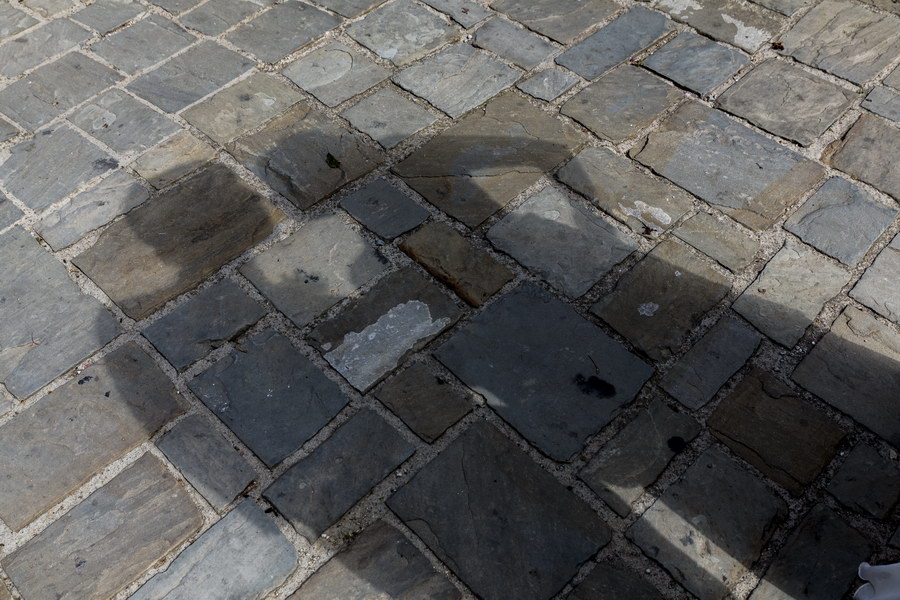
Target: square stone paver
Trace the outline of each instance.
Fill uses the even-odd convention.
[[[610,540],[610,532],[593,511],[495,429],[486,423],[477,422],[388,500],[388,505],[478,596],[487,600],[507,599],[538,600],[552,596],[574,575],[579,566]]]
[[[25,12],[15,7],[11,4],[0,4],[0,40],[10,37],[38,23],[38,21]]]
[[[566,72],[556,68],[551,68],[539,72],[530,77],[526,80],[517,84],[517,88],[530,95],[536,98],[548,101],[552,101],[573,87],[579,80],[574,76]]]
[[[355,40],[381,57],[401,66],[414,62],[451,41],[457,36],[458,30],[443,19],[410,0],[396,0],[381,6],[347,28],[346,33]]]
[[[91,37],[91,32],[67,19],[58,19],[50,22],[43,26],[33,29],[9,42],[0,46],[0,75],[13,78],[54,56],[72,48]]]
[[[732,0],[708,0],[684,2],[680,0],[661,0],[656,7],[667,12],[675,19],[686,23],[695,28],[700,32],[713,38],[736,46],[751,53],[757,50],[767,41],[780,31],[785,22],[784,18],[771,12]]]
[[[488,404],[541,450],[556,460],[565,461],[581,450],[585,441],[613,418],[623,404],[631,401],[652,373],[652,369],[567,306],[529,282],[503,298],[478,315],[436,351],[435,356],[468,386],[485,397]]]
[[[637,249],[637,244],[630,238],[583,206],[571,200],[555,187],[547,187],[532,196],[489,230],[488,237],[493,244],[539,274],[542,278],[571,297],[580,297],[612,268]]]
[[[90,5],[78,11],[72,15],[73,20],[88,26],[102,34],[108,33],[143,13],[146,9],[143,5],[133,0],[98,0]]]
[[[433,123],[437,118],[432,113],[390,88],[382,88],[341,113],[355,128],[367,134],[386,148],[390,149],[409,137]]]
[[[290,0],[277,5],[244,24],[224,38],[241,49],[254,55],[268,63],[273,63],[290,54],[340,24],[340,19],[322,10],[295,0]]]
[[[849,454],[828,485],[827,490],[846,506],[858,512],[871,515],[880,519],[885,519],[892,513],[900,494],[900,470],[895,461],[891,461],[881,456],[877,449],[865,443],[859,443]]]
[[[68,119],[74,124],[118,153],[139,152],[147,149],[167,137],[180,130],[180,126],[166,116],[145,105],[120,89],[113,89],[104,93],[79,109]]]
[[[129,166],[156,188],[161,189],[200,168],[215,158],[216,152],[211,146],[199,140],[187,131],[182,130],[159,145],[143,154]]]
[[[353,18],[375,6],[383,2],[383,0],[319,0],[319,4],[341,15],[349,18]]]
[[[526,70],[532,69],[555,53],[557,47],[525,29],[500,18],[494,17],[485,23],[476,33],[474,40],[475,45],[490,51],[512,62]]]
[[[731,270],[736,271],[743,269],[751,263],[759,249],[760,245],[759,241],[741,229],[729,219],[704,212],[700,212],[688,219],[674,231],[675,235]]]
[[[892,241],[879,255],[850,293],[853,298],[894,322],[900,324],[900,305],[898,301],[900,297],[900,235],[897,235]]]
[[[715,88],[733,75],[749,62],[749,58],[735,49],[712,41],[702,36],[686,31],[679,34],[656,51],[643,62],[646,67],[667,78],[701,95],[707,95]]]
[[[189,383],[191,389],[270,469],[312,437],[344,407],[347,399],[336,384],[325,376],[317,367],[292,346],[288,339],[270,330],[266,330],[244,342],[240,351],[236,350]]]
[[[275,0],[218,0],[214,2],[206,2],[180,17],[180,22],[189,27],[211,36],[216,36],[236,25],[241,21],[265,7],[275,4]]]
[[[568,596],[569,600],[595,600],[599,598],[626,598],[646,600],[663,600],[663,596],[651,585],[638,574],[617,561],[613,563],[604,562],[595,567],[585,579],[575,587],[572,594]]]
[[[367,90],[390,76],[390,71],[367,57],[339,42],[335,42],[313,51],[287,66],[283,71],[284,75],[328,106],[333,107],[350,98]]]
[[[864,113],[844,137],[841,145],[830,161],[833,166],[859,179],[892,196],[896,199],[900,199],[900,173],[894,167],[893,157],[900,151],[900,128],[881,118]]]
[[[531,29],[566,45],[594,24],[605,19],[619,10],[619,6],[608,0],[533,0],[525,3],[514,0],[493,0],[491,7],[506,14]]]
[[[449,15],[452,19],[464,27],[469,28],[493,14],[492,12],[486,9],[481,5],[472,0],[421,0],[426,4],[437,10]]]
[[[884,86],[877,86],[867,96],[862,103],[862,107],[879,115],[900,124],[900,94],[899,94]]]
[[[418,204],[384,179],[380,178],[340,200],[340,206],[370,230],[382,237],[390,239],[418,226],[430,216],[429,211]]]
[[[145,18],[103,39],[91,47],[92,51],[127,73],[131,74],[156,64],[188,46],[195,41],[196,37],[169,20],[155,14],[150,14]]]

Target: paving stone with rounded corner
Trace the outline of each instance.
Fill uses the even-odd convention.
[[[84,105],[68,118],[70,122],[119,153],[141,152],[151,147],[180,130],[180,126],[168,117],[148,107],[120,89],[111,89]]]
[[[340,19],[316,7],[293,0],[288,0],[255,17],[224,37],[239,48],[256,56],[264,62],[273,63],[290,54],[339,25]]]
[[[536,98],[548,101],[552,101],[573,87],[579,81],[576,77],[556,68],[548,68],[533,75],[524,81],[517,84],[516,87],[526,93]]]
[[[892,157],[900,153],[900,128],[881,118],[864,113],[844,137],[838,149],[831,159],[831,165],[853,176],[892,196],[896,199],[900,199],[900,172],[894,168]]]
[[[715,260],[732,271],[738,271],[749,265],[753,260],[760,247],[760,242],[743,231],[727,218],[717,216],[704,212],[700,212],[683,222],[674,232],[676,236]]]
[[[624,599],[663,600],[663,596],[639,574],[618,561],[613,562],[604,562],[594,568],[582,582],[578,584],[569,596],[569,600],[601,600],[619,598]]]
[[[381,57],[390,61],[399,66],[407,65],[425,56],[454,39],[457,35],[458,29],[447,23],[444,19],[409,0],[397,0],[381,6],[347,28],[346,33],[355,40]]]
[[[439,11],[448,15],[454,20],[465,28],[469,28],[493,14],[481,5],[471,0],[421,0],[426,4]]]
[[[620,7],[608,0],[534,0],[524,3],[513,0],[493,0],[491,7],[506,14],[531,29],[564,44],[568,44],[594,24],[603,20],[615,13]]]
[[[512,62],[526,70],[530,70],[551,56],[556,50],[555,46],[525,29],[498,17],[493,17],[477,30],[474,40],[475,45],[490,51]]]
[[[382,88],[341,113],[355,128],[367,134],[389,150],[404,140],[432,124],[437,118],[429,111],[403,96],[394,89]]]
[[[665,77],[703,96],[708,94],[715,88],[731,77],[749,62],[749,58],[737,50],[688,31],[680,33],[644,60],[644,66]]]
[[[11,4],[3,3],[0,6],[0,40],[10,37],[38,23],[38,21],[25,12],[15,7]]]
[[[195,171],[215,158],[216,152],[211,146],[199,140],[186,130],[182,130],[165,141],[142,155],[130,165],[137,173],[157,189],[162,189],[177,180]]]
[[[367,90],[390,76],[390,71],[358,52],[338,42],[335,42],[313,51],[287,66],[283,71],[284,75],[328,106],[333,107],[350,98]]]
[[[195,29],[207,35],[216,36],[236,25],[243,20],[264,8],[273,5],[276,0],[218,0],[214,2],[206,2],[180,17],[180,22],[188,27]]]
[[[384,179],[380,178],[340,200],[340,206],[370,230],[382,237],[390,239],[418,226],[430,216],[429,211],[418,204]]]
[[[0,46],[0,75],[13,78],[45,61],[53,56],[66,51],[91,37],[91,33],[82,27],[67,19],[58,19],[31,30]]]
[[[853,298],[894,322],[900,324],[900,306],[897,301],[900,296],[900,235],[897,235],[892,241],[879,255],[850,293]]]
[[[196,37],[171,21],[156,14],[150,14],[145,18],[102,39],[91,47],[92,51],[126,73],[131,74],[151,66],[186,48],[195,41]]]
[[[896,462],[885,459],[874,447],[865,443],[861,443],[852,449],[843,464],[838,468],[826,489],[844,505],[859,513],[868,514],[882,520],[888,518],[900,497],[900,471]]]
[[[102,34],[106,34],[119,27],[143,13],[147,9],[141,4],[133,0],[98,0],[90,5],[78,11],[72,15],[73,20],[92,28]]]
[[[877,86],[867,95],[863,102],[862,107],[879,115],[900,124],[900,93],[895,92],[884,86]]]
[[[784,18],[771,12],[732,0],[693,0],[686,2],[682,0],[661,0],[656,6],[661,10],[668,12],[674,19],[684,22],[714,39],[734,45],[750,53],[757,51],[762,45],[778,33],[786,22]]]

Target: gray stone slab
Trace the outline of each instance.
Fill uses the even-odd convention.
[[[380,178],[340,200],[340,206],[370,230],[382,237],[391,239],[421,224],[430,214],[428,210],[418,204],[384,179]]]
[[[6,120],[0,117],[0,142],[4,142],[8,140],[17,135],[19,131],[13,124]]]
[[[514,0],[494,0],[491,4],[492,8],[505,13],[528,27],[563,44],[567,44],[596,23],[605,19],[620,9],[619,5],[607,0],[535,0],[525,3]]]
[[[249,498],[215,524],[175,558],[166,570],[150,579],[128,600],[190,600],[203,597],[216,598],[239,598],[249,600],[258,600],[283,583],[297,565],[297,551],[270,518]]]
[[[104,35],[108,33],[140,15],[146,10],[144,6],[133,0],[98,0],[73,14],[72,19],[89,27]]]
[[[180,126],[171,119],[140,102],[122,90],[112,88],[77,110],[69,119],[73,124],[119,153],[141,152],[153,146],[165,138],[180,130]]]
[[[204,290],[146,328],[142,333],[177,369],[182,370],[214,349],[221,346],[238,335],[262,317],[266,311],[262,306],[251,298],[232,280],[226,279]]]
[[[375,412],[365,408],[340,427],[308,456],[288,470],[265,491],[264,495],[292,525],[297,531],[311,543],[375,486],[413,454],[415,448],[403,438]]]
[[[900,234],[893,240],[879,255],[850,293],[852,297],[880,314],[896,323],[900,323],[900,306],[897,301],[900,297]]]
[[[11,4],[0,4],[0,40],[5,39],[38,23],[38,21],[23,11],[16,8]]]
[[[639,6],[633,8],[587,38],[578,43],[555,59],[557,63],[590,80],[595,79],[619,63],[648,46],[671,29],[671,23],[662,15]]]
[[[749,58],[735,49],[712,41],[702,36],[686,31],[679,34],[660,48],[643,62],[646,67],[667,78],[701,95],[707,95],[716,87],[728,79],[749,62]]]
[[[753,53],[780,31],[786,20],[779,15],[733,0],[704,0],[700,1],[668,0],[660,0],[655,7],[667,12],[675,19],[686,23],[714,39],[734,45],[748,52]]]
[[[191,8],[200,2],[202,0],[152,0],[151,4],[158,6],[173,14],[177,14],[185,11]]]
[[[556,460],[568,460],[581,449],[586,439],[611,420],[621,406],[631,401],[652,373],[652,369],[569,307],[529,283],[501,299],[479,314],[436,351],[435,356],[468,386],[485,397],[488,404],[541,450]]]
[[[895,168],[891,157],[900,151],[900,129],[889,122],[868,114],[863,114],[844,137],[843,142],[831,160],[833,166],[863,181],[892,196],[896,199],[900,199],[900,173]]]
[[[402,141],[433,123],[437,118],[432,113],[390,88],[382,88],[341,113],[354,127],[367,134],[386,148],[392,148]]]
[[[344,407],[347,400],[336,384],[329,379],[282,336],[267,329],[241,344],[244,351],[235,351],[190,382],[190,388],[270,469],[313,436]]]
[[[655,360],[665,360],[677,352],[684,336],[701,322],[704,315],[724,298],[730,288],[728,280],[685,246],[672,240],[666,240],[660,244],[619,280],[614,290],[592,307],[591,311],[608,323],[639,349]]]
[[[368,600],[372,598],[387,600],[400,600],[413,597],[419,597],[431,600],[455,600],[462,597],[460,593],[445,576],[437,572],[421,552],[416,548],[398,531],[380,519],[361,533],[345,548],[314,573],[288,600]]]
[[[862,104],[863,107],[881,116],[900,124],[900,94],[884,86],[877,86],[867,95]]]
[[[76,0],[23,0],[23,4],[29,8],[38,12],[45,17],[50,17],[62,11],[80,5]]]
[[[759,249],[759,241],[746,233],[735,225],[731,220],[704,212],[700,212],[683,223],[674,232],[678,237],[733,271],[741,270],[751,263]]]
[[[0,229],[4,228],[10,225],[20,218],[21,218],[23,213],[8,199],[0,193]]]
[[[337,215],[314,218],[298,231],[248,262],[240,270],[276,307],[301,327],[383,271],[387,261],[370,246],[363,237],[346,226]]]
[[[606,74],[562,105],[561,112],[586,126],[599,136],[617,143],[634,136],[651,124],[662,113],[683,98],[683,92],[674,86],[640,68],[629,65],[623,65]]]
[[[11,393],[20,398],[30,395],[111,340],[120,331],[116,320],[98,301],[83,294],[69,277],[65,266],[47,252],[24,230],[15,227],[0,236],[0,279],[3,283],[3,297],[7,299],[0,306],[0,379]]]
[[[521,72],[484,52],[466,44],[456,44],[445,49],[421,62],[403,70],[392,79],[395,83],[414,94],[427,100],[433,105],[454,118],[458,117],[479,105],[513,84],[519,79]]]
[[[284,215],[223,165],[217,164],[191,177],[137,208],[105,230],[94,245],[76,257],[72,262],[97,284],[128,315],[136,319],[144,318],[178,295],[193,288],[223,265],[268,236]]]
[[[464,27],[469,28],[493,14],[481,5],[471,0],[421,0],[426,4],[437,10],[449,15],[453,19]]]
[[[827,490],[846,506],[858,512],[871,515],[879,519],[885,519],[892,513],[900,494],[900,471],[895,461],[890,461],[881,456],[877,449],[865,443],[859,443],[849,454],[844,462],[839,468],[828,485]]]
[[[156,14],[150,14],[145,18],[101,40],[92,46],[92,51],[125,72],[131,74],[156,64],[188,46],[197,38],[171,21]]]
[[[207,144],[199,140],[187,131],[183,130],[141,156],[130,165],[137,173],[157,189],[161,189],[208,163],[217,155],[214,149]]]
[[[637,249],[637,243],[582,205],[571,200],[557,188],[548,187],[533,195],[489,230],[487,236],[494,245],[537,273],[545,280],[571,297],[579,297],[589,290],[603,275]]]
[[[390,71],[363,55],[339,42],[335,42],[313,51],[287,66],[282,72],[285,76],[327,105],[333,107],[350,98],[365,91],[390,76]]]
[[[602,600],[620,598],[624,598],[647,600],[663,600],[663,596],[651,585],[638,574],[618,561],[602,563],[592,570],[586,578],[573,590],[572,594],[568,596],[569,600]]]
[[[547,598],[559,591],[585,561],[610,540],[610,533],[596,513],[489,424],[477,421],[388,500],[388,505],[428,546],[446,564],[481,598],[492,600],[511,598],[534,600]]]
[[[0,111],[20,125],[30,130],[34,130],[50,121],[71,108],[93,96],[122,79],[116,72],[78,52],[72,52],[55,61],[37,68],[25,77],[15,81],[0,91]]]
[[[530,77],[526,80],[517,84],[517,88],[534,97],[547,101],[552,101],[573,87],[579,80],[575,77],[557,68],[551,68],[539,72]]]
[[[645,408],[590,460],[579,473],[579,477],[612,508],[623,518],[631,512],[631,504],[641,496],[646,488],[654,482],[669,463],[700,431],[700,426],[690,416],[675,412],[656,399]]]
[[[340,19],[322,10],[295,0],[289,0],[283,4],[279,4],[239,27],[224,38],[241,49],[250,53],[268,63],[273,63],[299,49],[318,37],[340,24]]]
[[[97,184],[78,194],[60,209],[42,218],[35,226],[37,233],[55,250],[59,250],[76,242],[85,234],[104,225],[120,215],[141,204],[149,198],[149,193],[136,179],[123,170],[117,170]]]
[[[264,7],[274,4],[274,0],[219,0],[213,3],[208,2],[199,6],[179,18],[180,22],[207,35],[216,36],[231,28],[247,17],[259,11]]]
[[[493,17],[477,30],[474,40],[475,45],[490,51],[510,61],[527,70],[532,69],[556,52],[556,47],[542,38],[521,27],[498,17]]]
[[[357,16],[377,5],[383,2],[383,0],[319,0],[319,4],[345,17],[352,18]]]
[[[381,57],[390,61],[399,66],[404,66],[425,56],[454,39],[458,33],[458,29],[449,24],[445,20],[410,0],[399,0],[383,5],[346,29],[348,35]]]
[[[704,452],[685,474],[656,501],[626,533],[647,555],[661,563],[678,582],[700,598],[717,600],[725,596],[728,588],[738,581],[755,561],[776,527],[787,515],[787,505],[760,480],[742,468],[719,450],[712,449]]]
[[[0,47],[0,75],[13,78],[54,56],[72,48],[91,37],[91,33],[82,27],[66,19],[58,19],[31,30]]]
[[[2,566],[21,593],[27,597],[73,600],[79,598],[110,598],[174,549],[202,526],[204,518],[182,486],[157,458],[147,453],[28,542],[2,560]]]
[[[254,66],[252,61],[211,41],[204,41],[154,70],[140,76],[127,86],[130,91],[168,112],[177,112],[226,84]]]
[[[859,84],[868,81],[900,55],[900,39],[896,34],[900,26],[900,18],[892,15],[883,15],[857,3],[850,3],[833,0],[826,0],[809,11],[780,41],[784,48],[783,52],[792,56],[799,61]]]
[[[725,114],[695,102],[688,102],[680,107],[631,152],[633,157],[683,188],[722,210],[737,221],[754,230],[766,229],[778,219],[784,210],[811,188],[824,174],[823,168],[779,144],[729,118]]]

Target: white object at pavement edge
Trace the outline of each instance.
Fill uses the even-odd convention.
[[[859,567],[858,573],[860,578],[868,582],[857,589],[854,595],[854,600],[900,600],[900,563],[876,566],[875,567],[864,561]]]

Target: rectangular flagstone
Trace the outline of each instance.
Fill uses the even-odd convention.
[[[133,0],[98,0],[72,15],[73,20],[88,26],[103,34],[108,33],[141,14],[146,10],[143,5]]]
[[[283,75],[327,105],[333,107],[358,94],[362,93],[390,76],[390,71],[359,52],[337,41],[317,49],[289,64],[283,71]]]
[[[167,116],[147,106],[122,90],[114,89],[102,94],[76,111],[69,119],[74,124],[118,153],[141,152],[180,130],[180,126]]]
[[[224,38],[241,49],[256,56],[265,62],[272,63],[295,51],[339,24],[340,19],[316,7],[293,0],[289,0],[261,14],[240,26]]]
[[[152,149],[142,155],[130,165],[137,173],[157,189],[162,189],[178,179],[192,172],[206,164],[216,157],[216,152],[212,147],[196,138],[186,130],[182,130]]]
[[[605,19],[621,8],[610,0],[531,0],[527,3],[516,0],[492,0],[491,7],[522,23],[529,28],[566,45],[594,24]]]
[[[662,0],[655,5],[660,9],[669,13],[675,19],[686,23],[712,38],[737,46],[748,52],[753,53],[780,30],[785,21],[783,17],[767,10],[731,0]]]
[[[215,2],[206,2],[180,17],[180,22],[189,27],[207,35],[216,36],[236,25],[245,18],[259,11],[263,8],[274,4],[276,0],[219,0]]]
[[[656,51],[644,61],[644,66],[701,95],[705,95],[732,76],[749,61],[748,57],[736,49],[712,41],[705,37],[686,31],[680,33]]]
[[[577,585],[568,599],[573,600],[595,600],[599,598],[625,598],[647,600],[663,600],[663,596],[637,572],[636,572],[617,561],[615,562],[604,562],[594,568],[582,582]]]
[[[104,38],[92,46],[92,51],[126,73],[133,74],[139,70],[149,67],[165,59],[190,45],[197,38],[171,21],[156,14],[150,14],[145,18]]]
[[[760,247],[759,240],[751,236],[727,217],[715,215],[705,212],[700,212],[685,221],[674,231],[675,235],[681,239],[717,261],[732,271],[738,271],[748,266],[753,260]]]
[[[381,6],[347,28],[346,33],[355,40],[381,57],[389,60],[398,66],[404,66],[423,57],[452,40],[457,35],[458,29],[439,16],[410,0],[396,0]]]
[[[900,124],[900,95],[889,88],[884,86],[877,86],[869,93],[863,102],[862,106],[867,109],[881,116]]]
[[[466,28],[469,28],[493,14],[481,5],[471,0],[423,0],[423,2],[431,7],[448,15],[454,20]]]
[[[384,0],[319,0],[319,4],[341,15],[350,18],[355,17],[376,5],[381,3]]]
[[[61,19],[52,21],[41,27],[36,28],[0,46],[0,75],[13,78],[44,61],[73,47],[91,37],[91,33],[87,30],[66,19]]]
[[[893,156],[900,152],[900,127],[873,115],[864,113],[845,135],[839,148],[831,158],[831,163],[834,167],[851,175],[900,200],[900,172],[894,168]]]
[[[877,448],[863,442],[854,447],[849,453],[845,460],[834,474],[826,489],[845,506],[858,513],[867,514],[882,520],[890,516],[900,496],[900,469],[895,462],[888,457],[883,457]]]
[[[17,8],[12,4],[4,3],[0,3],[0,41],[28,28],[39,22],[25,12]]]
[[[521,27],[515,25],[505,20],[494,17],[479,28],[475,35],[474,44],[479,47],[486,49],[510,61],[527,70],[532,69],[556,52],[556,47],[538,36]]]
[[[573,87],[579,81],[576,77],[558,68],[550,68],[539,72],[524,81],[517,84],[517,88],[534,97],[547,101],[552,101]]]
[[[402,141],[433,123],[438,118],[429,111],[400,94],[395,88],[386,87],[379,90],[341,113],[354,127],[370,136],[386,148],[392,148]]]
[[[429,211],[382,178],[380,178],[340,200],[340,206],[370,230],[382,237],[390,239],[418,226],[430,216]]]
[[[897,235],[892,241],[878,256],[850,293],[852,297],[888,319],[900,324],[900,307],[896,304],[900,295],[900,235]]]

